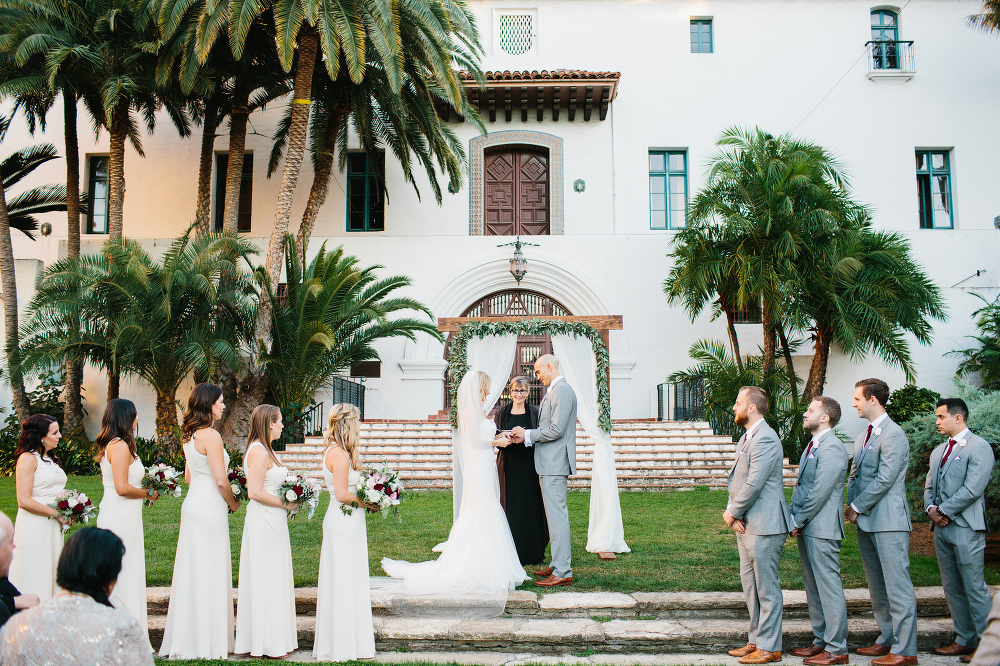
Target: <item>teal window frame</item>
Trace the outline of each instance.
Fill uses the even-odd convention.
[[[685,227],[689,201],[687,158],[687,150],[649,150],[648,164],[649,162],[650,230],[663,230],[680,229]],[[672,205],[672,195],[682,194],[684,202],[683,215],[678,207]],[[679,156],[681,161],[678,169],[676,160]],[[682,192],[678,192],[673,188],[682,188]],[[662,161],[662,168],[658,165]]]
[[[385,228],[383,173],[375,172],[371,158],[365,152],[352,152],[348,154],[346,204],[347,209],[345,223],[347,232],[384,232]]]
[[[110,155],[89,155],[88,160],[88,184],[89,204],[86,230],[87,234],[109,234],[110,176]],[[98,227],[100,218],[103,218],[103,227]],[[100,165],[103,165],[103,170],[99,171]],[[96,220],[94,214],[98,214]]]
[[[954,203],[952,195],[952,179],[950,159],[950,150],[915,150],[918,197],[918,214],[921,229],[954,229]],[[938,224],[937,212],[946,210],[948,214],[948,225]],[[943,167],[934,167],[934,156],[943,157]]]
[[[239,199],[238,232],[251,232],[253,165],[253,152],[245,152],[244,157]],[[221,231],[223,227],[224,212],[228,170],[228,152],[216,153],[216,197],[213,228],[216,231]]]
[[[701,19],[691,19],[690,23],[691,53],[714,53],[713,34],[713,20],[709,18],[703,18]]]
[[[876,69],[891,70],[900,68],[899,51],[899,21],[898,14],[889,9],[871,10],[871,19],[872,63]]]

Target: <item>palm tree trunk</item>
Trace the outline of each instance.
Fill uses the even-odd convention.
[[[773,314],[770,307],[767,303],[763,303],[762,308],[763,351],[763,371],[766,376],[773,366],[776,354],[775,343],[775,325],[773,319]]]
[[[30,416],[30,406],[21,376],[19,371],[15,370],[19,343],[18,332],[18,302],[16,286],[15,267],[10,231],[8,211],[4,191],[0,186],[0,283],[2,283],[2,297],[4,304],[4,319],[6,351],[15,411],[18,421],[22,422]]]
[[[108,376],[108,389],[107,398],[109,401],[120,397],[120,381],[121,375],[119,369],[114,369],[109,371]]]
[[[260,370],[257,374],[249,373],[246,379],[241,383],[239,393],[220,431],[225,446],[232,451],[241,451],[245,448],[247,434],[249,430],[250,420],[253,409],[262,402],[267,388],[267,376]]]
[[[816,397],[822,395],[825,385],[825,378],[827,371],[832,338],[831,331],[826,327],[818,327],[815,332],[814,338],[814,353],[803,395],[803,402],[810,401]]]
[[[198,189],[196,212],[197,234],[207,234],[211,229],[211,181],[214,151],[214,143],[216,135],[219,104],[214,94],[206,102],[205,112],[203,122],[203,130],[200,155]]]
[[[123,234],[123,207],[125,191],[124,162],[128,123],[129,105],[124,103],[118,106],[113,112],[110,132],[110,141],[109,208],[109,238],[120,238]]]
[[[79,257],[81,249],[81,238],[80,217],[81,213],[80,190],[80,169],[77,124],[77,97],[72,91],[65,89],[62,91],[64,106],[64,129],[66,162],[67,168],[66,184],[68,245],[67,252],[69,257]],[[65,367],[65,390],[63,420],[63,430],[66,437],[88,440],[82,427],[83,413],[81,390],[83,378],[83,361],[67,357]]]
[[[739,373],[743,374],[744,368],[741,356],[738,337],[734,322],[733,313],[729,303],[729,298],[720,292],[719,296],[720,304],[727,319],[727,328],[734,357]]]
[[[174,398],[175,392],[164,392],[157,390],[156,409],[156,439],[160,449],[165,453],[174,454],[179,450],[180,444],[179,436],[180,430],[177,414],[177,406]]]
[[[238,231],[239,203],[242,180],[248,118],[249,87],[238,78],[235,86],[232,111],[230,115],[230,135],[223,220],[223,229],[229,231]]]
[[[314,179],[307,204],[297,236],[297,246],[300,253],[305,254],[308,241],[313,229],[319,211],[324,203],[328,193],[329,183],[335,156],[337,128],[339,127],[339,118],[330,118],[327,127],[322,147],[322,152],[317,161],[314,175]]]
[[[782,324],[779,322],[776,327],[781,346],[786,367],[786,373],[790,386],[790,394],[792,397],[793,407],[793,411],[798,412],[799,406],[797,379],[794,369],[793,361],[788,342]]]

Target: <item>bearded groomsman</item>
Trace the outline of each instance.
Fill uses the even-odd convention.
[[[932,451],[924,489],[925,509],[931,521],[938,563],[945,595],[953,620],[956,636],[954,643],[934,649],[935,654],[947,656],[972,655],[984,632],[991,605],[990,593],[984,579],[985,525],[983,495],[989,481],[995,460],[992,448],[988,442],[972,433],[967,426],[968,410],[966,403],[957,397],[938,400],[936,407],[936,424],[940,434],[950,438]]]
[[[781,551],[788,534],[791,521],[783,490],[783,452],[779,437],[763,418],[767,410],[768,400],[763,388],[751,386],[741,388],[733,408],[736,423],[746,428],[746,432],[738,442],[736,459],[730,471],[728,481],[729,503],[723,515],[724,520],[736,532],[740,563],[740,575],[750,617],[750,627],[747,646],[729,651],[730,655],[740,657],[739,662],[745,664],[761,664],[781,660],[783,599],[779,578],[779,566]]]
[[[838,401],[821,395],[812,400],[803,417],[803,428],[813,435],[800,460],[797,482],[793,491],[790,509],[793,528],[791,535],[797,539],[810,620],[814,635],[813,644],[806,648],[796,648],[790,652],[795,656],[804,657],[804,664],[819,666],[848,663],[846,602],[841,579],[839,557],[844,532],[842,507],[845,480],[849,462],[847,450],[831,429],[840,422],[841,410]]]
[[[909,508],[905,492],[905,478],[909,457],[909,442],[901,428],[888,417],[884,409],[889,397],[888,384],[875,378],[857,381],[853,404],[860,416],[869,421],[868,429],[858,436],[847,492],[845,515],[850,522],[857,524],[857,537],[870,593],[873,612],[881,634],[874,645],[856,650],[859,655],[876,657],[871,663],[875,666],[905,666],[917,663],[916,597],[909,572],[909,533],[912,529]]]

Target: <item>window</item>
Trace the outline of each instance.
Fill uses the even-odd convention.
[[[348,157],[347,196],[347,231],[384,231],[384,198],[381,169],[377,171],[366,153],[351,153]]]
[[[692,53],[713,53],[712,32],[712,19],[707,19],[692,19],[690,23],[691,49]]]
[[[954,228],[951,189],[949,151],[916,151],[916,163],[920,228]]]
[[[687,205],[686,151],[658,151],[650,150],[649,155],[650,225],[650,229],[677,229],[685,226]]]
[[[494,41],[496,55],[522,56],[535,54],[537,45],[537,15],[535,10],[494,10]]]
[[[887,10],[876,10],[871,13],[872,69],[899,69],[899,56],[898,17],[894,12]]]
[[[108,234],[109,202],[109,186],[110,160],[109,156],[89,156],[89,175],[88,179],[90,204],[89,213],[87,219],[87,233]]]
[[[251,228],[251,216],[253,160],[253,153],[245,153],[242,168],[242,176],[239,196],[238,213],[238,232],[249,232]],[[215,230],[220,231],[223,227],[228,165],[228,153],[218,153],[216,157],[217,170],[216,183]]]
[[[546,235],[550,234],[549,213],[549,154],[547,149],[535,146],[508,145],[486,152],[484,157],[485,225],[486,235]]]

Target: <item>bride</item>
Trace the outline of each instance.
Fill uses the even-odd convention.
[[[477,614],[499,615],[503,612],[508,592],[527,579],[519,560],[507,521],[499,500],[499,486],[493,446],[507,444],[506,434],[494,439],[495,424],[486,418],[484,404],[490,388],[490,376],[483,372],[470,370],[464,377],[458,389],[458,425],[454,454],[459,462],[464,491],[448,540],[436,548],[442,553],[436,560],[414,563],[384,558],[381,563],[386,573],[402,582],[387,590],[394,606],[408,602],[420,604],[425,615],[433,607],[443,613],[446,606],[453,605],[464,615]]]

